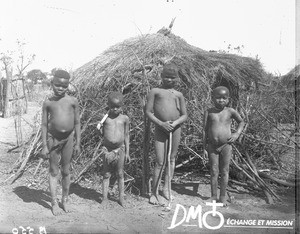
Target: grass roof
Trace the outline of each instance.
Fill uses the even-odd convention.
[[[192,87],[196,83],[200,83],[206,86],[210,86],[218,79],[225,79],[235,85],[241,87],[245,87],[250,86],[262,79],[264,72],[259,61],[248,57],[242,57],[237,55],[213,52],[209,52],[188,44],[187,42],[179,37],[172,34],[165,35],[161,33],[156,33],[130,38],[109,48],[94,59],[81,67],[74,72],[74,83],[84,89],[91,86],[101,86],[114,78],[121,79],[124,84],[132,78],[136,78],[135,73],[146,68],[146,72],[150,72],[149,77],[158,78],[162,64],[171,61],[179,66],[179,74],[182,81],[187,85]]]

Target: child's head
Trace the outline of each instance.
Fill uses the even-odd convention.
[[[107,101],[108,107],[110,112],[116,115],[120,114],[122,110],[123,102],[123,95],[119,92],[113,92],[109,94],[108,99],[108,103]]]
[[[171,64],[165,64],[161,73],[162,83],[164,87],[169,88],[173,88],[175,84],[178,80],[179,78],[178,74],[178,70],[176,66],[177,65]]]
[[[227,88],[223,86],[217,86],[212,92],[212,99],[214,103],[214,104],[217,108],[222,109],[226,106],[228,105],[229,101],[229,92],[228,88]]]
[[[63,70],[56,70],[54,74],[54,76],[51,82],[52,87],[55,95],[58,96],[64,96],[67,90],[68,89],[70,76],[69,73]]]

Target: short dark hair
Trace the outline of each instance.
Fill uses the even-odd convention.
[[[123,97],[122,93],[118,92],[113,92],[109,94],[108,97],[108,101],[111,101],[115,99],[116,100],[118,100],[123,103]]]
[[[214,96],[216,92],[225,91],[228,95],[229,97],[230,93],[230,92],[228,88],[224,86],[219,86],[215,88],[214,88],[212,92],[212,96]]]
[[[166,63],[163,67],[163,69],[161,73],[161,77],[164,78],[172,78],[176,79],[179,78],[178,73],[178,69],[176,65],[171,63],[167,64]]]
[[[63,70],[56,70],[54,74],[54,77],[68,79],[70,79],[70,75],[67,71]]]

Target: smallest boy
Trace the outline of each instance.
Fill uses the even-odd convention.
[[[119,204],[124,207],[124,167],[125,159],[130,161],[129,150],[129,120],[128,116],[121,114],[122,110],[123,102],[123,95],[118,92],[112,92],[108,97],[108,102],[107,102],[109,110],[107,119],[104,121],[103,126],[99,125],[97,128],[103,127],[102,131],[103,135],[103,150],[104,154],[103,165],[103,197],[102,204],[106,206],[108,202],[108,191],[110,178],[112,173],[115,173],[118,180],[119,196]]]
[[[221,177],[220,184],[220,196],[218,202],[223,203],[223,206],[227,206],[226,199],[226,189],[229,177],[229,168],[232,152],[232,148],[231,144],[239,137],[245,125],[243,120],[237,111],[227,106],[229,102],[229,90],[223,86],[219,86],[214,89],[212,93],[212,99],[214,106],[206,111],[204,115],[203,141],[204,149],[204,154],[208,154],[210,166],[211,194],[211,200],[217,200],[218,177],[220,172]],[[232,118],[239,124],[236,132],[232,133],[231,128]]]

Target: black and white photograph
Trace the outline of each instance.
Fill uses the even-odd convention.
[[[0,233],[22,234],[101,233],[266,233],[290,234],[300,233],[300,165],[299,161],[300,135],[300,0],[294,0],[43,0],[0,0]]]

